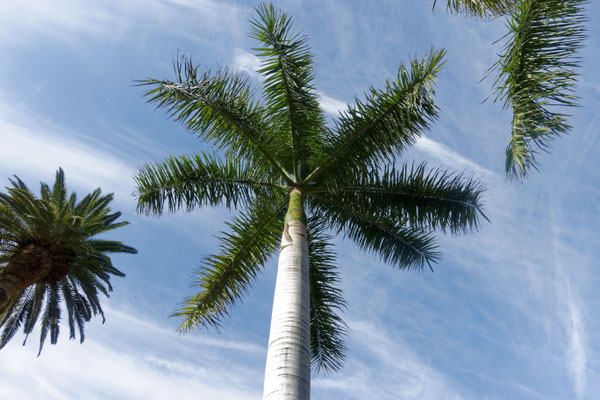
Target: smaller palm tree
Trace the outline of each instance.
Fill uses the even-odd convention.
[[[56,344],[59,333],[59,323],[61,319],[61,299],[67,312],[71,339],[76,338],[76,326],[79,332],[80,342],[84,341],[84,324],[99,313],[104,321],[104,315],[99,299],[99,291],[107,296],[112,289],[110,282],[111,275],[124,276],[112,263],[107,253],[137,253],[136,249],[116,241],[96,239],[99,234],[128,224],[128,222],[114,222],[121,216],[119,212],[112,213],[108,206],[113,198],[112,194],[102,196],[99,188],[86,196],[78,203],[75,193],[67,194],[63,169],[58,169],[52,190],[46,183],[41,183],[41,198],[37,198],[18,177],[10,181],[13,187],[9,187],[7,193],[0,193],[0,328],[4,327],[0,339],[0,348],[4,347],[22,325],[27,339],[41,315],[40,353],[49,332],[51,344]]]

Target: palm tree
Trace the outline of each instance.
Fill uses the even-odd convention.
[[[112,213],[108,207],[113,198],[113,194],[101,195],[101,190],[97,189],[78,202],[75,193],[67,194],[63,170],[59,169],[52,189],[45,183],[41,183],[41,198],[35,197],[23,182],[16,175],[7,193],[0,193],[0,325],[3,329],[0,339],[0,348],[4,347],[22,325],[25,335],[30,335],[41,313],[40,354],[49,331],[51,344],[56,344],[59,333],[62,299],[67,312],[71,340],[76,337],[76,326],[79,332],[80,342],[84,341],[84,324],[94,315],[101,314],[104,323],[104,314],[98,297],[100,291],[107,296],[112,289],[110,282],[111,275],[124,276],[112,263],[107,253],[137,253],[135,249],[120,242],[94,238],[99,234],[128,224],[128,222],[115,222],[120,216],[120,212]]]
[[[563,107],[577,107],[579,98],[573,94],[578,75],[574,70],[579,67],[579,58],[575,55],[583,45],[586,18],[584,11],[587,0],[447,0],[447,9],[453,12],[467,14],[483,18],[507,15],[507,25],[506,43],[498,61],[490,68],[488,75],[495,72],[497,77],[494,83],[494,100],[504,102],[504,107],[512,109],[511,138],[506,150],[505,172],[508,179],[518,180],[525,178],[531,169],[537,170],[538,163],[534,157],[541,150],[547,152],[553,139],[568,132],[571,128]]]
[[[452,233],[464,233],[477,228],[482,213],[482,185],[472,179],[439,170],[428,170],[424,164],[395,166],[394,161],[402,151],[412,145],[439,115],[433,100],[433,86],[443,63],[444,51],[433,50],[421,60],[413,59],[408,67],[400,66],[397,79],[388,82],[383,90],[370,89],[369,94],[341,115],[333,128],[327,125],[313,86],[313,63],[305,35],[291,33],[291,18],[267,4],[257,7],[258,18],[252,20],[251,36],[260,43],[259,56],[264,58],[259,72],[264,76],[263,101],[256,99],[246,80],[230,70],[200,72],[188,57],[176,61],[177,81],[147,79],[139,83],[150,88],[144,94],[191,132],[214,143],[221,154],[170,157],[161,163],[143,166],[136,177],[139,212],[159,215],[166,211],[221,205],[241,211],[228,225],[231,231],[222,234],[219,252],[205,257],[196,285],[198,289],[174,315],[184,317],[180,330],[219,326],[233,304],[243,296],[269,257],[280,250],[265,377],[264,399],[309,399],[311,369],[327,372],[340,368],[346,351],[344,336],[346,327],[339,313],[345,307],[337,282],[339,278],[329,232],[342,233],[364,250],[401,269],[422,269],[440,258],[432,231],[439,229]]]

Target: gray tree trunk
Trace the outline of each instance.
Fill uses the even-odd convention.
[[[268,348],[266,367],[263,400],[310,400],[310,322],[309,263],[305,219],[298,220],[287,218],[281,244]],[[292,215],[304,215],[300,208],[300,212]],[[290,212],[292,207],[292,199],[290,205]]]

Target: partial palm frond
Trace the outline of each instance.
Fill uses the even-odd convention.
[[[344,204],[353,204],[367,215],[371,215],[394,221],[405,221],[409,226],[432,230],[439,229],[456,234],[469,232],[478,228],[480,217],[487,218],[483,212],[482,196],[484,189],[482,184],[470,178],[466,178],[459,174],[454,174],[438,169],[427,171],[425,164],[408,166],[406,163],[402,168],[386,167],[381,171],[368,171],[358,176],[352,185],[338,185],[333,191],[339,201]]]
[[[329,196],[325,194],[316,194],[311,198],[310,207],[313,215],[319,215],[328,223],[329,227],[343,233],[357,244],[363,251],[375,253],[384,262],[388,262],[401,269],[422,269],[427,264],[431,270],[431,264],[437,262],[440,257],[434,237],[428,232],[420,228],[407,226],[405,221],[394,221],[389,218],[369,214],[369,207],[362,209],[360,204],[349,202],[343,203],[335,196]]]
[[[38,356],[41,354],[48,332],[50,332],[50,338],[51,344],[56,344],[60,329],[61,311],[60,304],[61,298],[59,290],[59,284],[53,283],[48,285],[46,292],[46,305],[44,313],[42,316],[40,340]]]
[[[326,155],[312,173],[306,178],[305,182],[311,181],[321,174],[325,174],[329,177],[338,177],[343,174],[350,176],[369,167],[376,168],[376,164],[384,159],[392,159],[406,148],[412,145],[421,134],[438,115],[437,109],[433,102],[434,91],[433,86],[443,65],[444,50],[432,51],[421,60],[413,59],[408,67],[400,66],[397,81],[388,81],[384,90],[371,89],[365,101],[359,101],[346,112],[341,114],[335,128],[335,133],[328,137],[329,144],[325,151]]]
[[[482,18],[492,17],[504,15],[510,12],[515,7],[518,0],[447,0],[447,10],[459,14],[464,14]],[[434,9],[438,0],[434,0]]]
[[[184,305],[172,315],[185,318],[180,328],[181,332],[187,332],[197,326],[218,327],[223,317],[227,315],[230,307],[246,292],[255,276],[271,254],[278,248],[278,243],[283,230],[283,223],[288,197],[279,195],[272,198],[259,198],[254,205],[242,212],[228,224],[232,232],[224,232],[221,238],[220,253],[204,257],[202,269],[198,271],[198,280],[195,286],[200,292],[186,299]]]
[[[275,180],[243,160],[227,158],[223,161],[205,154],[190,156],[171,157],[159,164],[144,166],[134,178],[137,185],[138,211],[147,214],[151,213],[161,215],[165,206],[171,213],[182,208],[188,211],[200,206],[225,204],[229,209],[232,205],[235,209],[239,203],[247,206],[259,196],[263,196],[275,189],[281,188]]]
[[[311,365],[318,372],[326,373],[339,370],[343,362],[347,348],[343,339],[347,332],[347,327],[339,314],[346,307],[343,299],[341,290],[337,287],[339,283],[339,276],[335,263],[336,259],[331,242],[331,237],[325,233],[325,225],[321,219],[313,217],[309,219],[307,226],[307,237],[309,254],[310,282],[310,324],[311,352],[312,356]]]
[[[29,288],[24,291],[24,293],[17,299],[13,300],[12,304],[8,306],[6,310],[2,314],[2,318],[0,321],[0,326],[3,327],[2,334],[0,337],[0,349],[2,349],[14,336],[24,321],[27,314],[30,313],[33,306],[33,290]]]
[[[567,121],[568,115],[560,111],[550,111],[551,106],[568,107],[578,105],[578,97],[573,93],[578,74],[574,71],[579,65],[579,61],[575,54],[582,46],[586,36],[584,24],[587,19],[584,14],[585,0],[523,0],[515,10],[507,24],[509,31],[506,37],[507,43],[499,60],[489,71],[499,73],[495,83],[495,100],[504,102],[506,108],[512,108],[513,115],[511,140],[506,152],[506,174],[508,179],[523,179],[532,168],[537,169],[536,155],[539,150],[547,151],[552,140],[559,135],[568,132],[571,127]]]
[[[265,75],[264,95],[269,113],[269,120],[275,135],[290,134],[286,141],[289,149],[292,158],[286,166],[292,171],[299,182],[300,162],[308,162],[321,147],[320,132],[325,123],[323,114],[319,106],[317,95],[312,85],[314,69],[312,55],[307,44],[307,37],[299,33],[295,34],[291,32],[292,19],[284,13],[276,10],[272,5],[262,4],[257,7],[257,18],[250,21],[252,25],[251,37],[257,40],[266,47],[257,48],[260,57],[264,57],[259,73]],[[304,169],[307,173],[311,165],[304,165]]]
[[[208,71],[201,74],[191,60],[184,57],[176,61],[175,68],[178,80],[174,82],[166,80],[147,79],[140,81],[139,85],[152,87],[143,94],[149,98],[149,102],[157,104],[157,108],[165,108],[170,116],[200,137],[213,141],[219,149],[224,149],[233,160],[242,157],[252,161],[254,167],[268,170],[275,170],[287,180],[293,182],[289,172],[283,168],[279,160],[285,149],[277,138],[266,134],[268,130],[263,113],[263,108],[254,100],[247,81],[239,75],[224,69],[212,74]]]

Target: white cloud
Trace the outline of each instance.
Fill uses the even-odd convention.
[[[165,328],[115,310],[106,309],[108,319],[106,326],[95,324],[87,329],[88,337],[82,345],[68,340],[63,331],[56,346],[46,345],[40,357],[36,358],[35,346],[20,347],[18,336],[2,350],[3,361],[0,365],[0,393],[5,399],[34,398],[53,400],[90,399],[134,399],[199,398],[220,400],[241,399],[254,399],[259,397],[262,371],[254,371],[230,359],[244,353],[254,354],[261,353],[257,357],[262,358],[266,350],[253,344],[215,339],[209,341],[188,336],[181,337]],[[112,335],[103,338],[101,333],[111,329]]]
[[[52,182],[54,173],[60,166],[64,170],[67,181],[87,190],[92,190],[100,186],[107,193],[114,192],[120,201],[133,201],[130,196],[134,188],[132,177],[137,168],[124,162],[119,158],[103,151],[53,133],[49,133],[37,128],[29,128],[0,119],[0,134],[3,144],[0,148],[0,167],[3,172],[3,176],[17,175],[26,181],[30,178]]]
[[[260,68],[261,64],[261,60],[256,56],[241,49],[237,48],[234,50],[233,63],[236,70],[245,72],[249,74],[253,79],[262,80],[262,76],[257,72]]]
[[[415,145],[416,149],[423,152],[447,165],[451,166],[456,169],[468,169],[472,171],[489,177],[497,175],[497,174],[462,156],[443,144],[422,136],[417,141]]]
[[[146,27],[156,25],[168,27],[170,31],[193,39],[198,38],[189,32],[189,27],[192,21],[182,17],[193,16],[195,26],[200,22],[205,29],[234,31],[238,29],[237,22],[247,17],[243,7],[224,2],[219,2],[208,0],[143,0],[110,0],[99,2],[82,2],[78,0],[57,0],[50,2],[42,2],[35,0],[15,0],[0,3],[0,42],[15,44],[34,40],[38,35],[75,43],[82,37],[78,34],[103,36],[105,38],[117,38],[127,29],[132,28],[136,22]],[[188,14],[179,13],[182,7],[190,9]],[[175,19],[179,22],[174,24]]]
[[[318,100],[320,105],[324,111],[335,117],[339,116],[340,112],[347,110],[348,106],[347,104],[334,98],[327,96],[319,91],[318,96]]]

